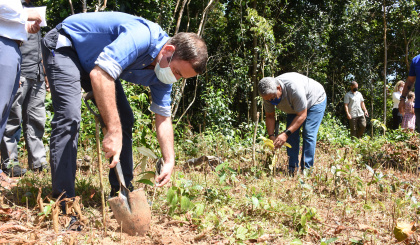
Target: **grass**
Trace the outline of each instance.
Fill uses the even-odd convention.
[[[291,176],[285,175],[287,160],[285,149],[279,151],[275,174],[268,168],[272,155],[261,143],[257,147],[257,166],[252,166],[252,147],[247,143],[229,143],[221,135],[200,134],[191,136],[182,144],[177,144],[177,163],[171,184],[159,189],[135,182],[135,188],[145,188],[149,200],[154,200],[152,207],[152,229],[145,238],[133,238],[120,233],[118,224],[111,218],[112,212],[108,209],[107,235],[103,231],[97,167],[76,171],[76,191],[83,203],[83,211],[89,222],[83,231],[78,233],[61,231],[54,236],[51,220],[38,224],[36,219],[38,211],[34,210],[39,187],[46,202],[51,188],[50,173],[28,174],[20,180],[18,187],[10,191],[2,190],[3,206],[21,212],[20,216],[10,214],[10,220],[2,222],[7,225],[12,221],[29,229],[25,231],[15,229],[0,233],[0,241],[17,242],[26,240],[49,241],[53,244],[68,244],[72,242],[80,244],[101,243],[136,244],[166,244],[171,241],[175,244],[195,243],[200,244],[238,244],[242,243],[281,244],[396,244],[393,231],[397,222],[418,222],[420,211],[419,197],[420,183],[416,169],[417,161],[403,155],[394,155],[404,162],[402,169],[385,163],[391,161],[394,152],[403,152],[404,147],[412,152],[412,147],[399,143],[367,139],[351,144],[360,148],[331,146],[329,142],[321,142],[316,154],[315,169]],[[199,171],[185,167],[185,160],[203,155],[214,155],[222,158],[224,162],[213,170],[208,166]],[[154,162],[149,159],[146,171],[154,171]],[[406,243],[417,244],[417,232]],[[95,154],[91,152],[80,152],[80,158],[87,154],[95,160]],[[106,189],[109,194],[107,174],[103,172]],[[136,168],[135,181],[139,178],[140,168]],[[139,162],[143,156],[135,154],[135,162]],[[37,239],[31,238],[36,226]],[[370,147],[375,148],[373,152],[365,151]],[[383,157],[386,148],[388,156]],[[25,206],[28,199],[28,210]]]

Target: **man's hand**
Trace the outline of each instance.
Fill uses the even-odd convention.
[[[105,153],[105,157],[108,158],[113,157],[112,161],[109,166],[111,168],[115,167],[119,160],[122,147],[122,129],[119,114],[117,108],[116,100],[115,83],[113,78],[98,66],[95,66],[90,73],[90,77],[94,95],[95,101],[106,127],[107,132],[105,134],[102,148]]]
[[[277,149],[281,147],[287,140],[288,136],[287,137],[286,133],[281,133],[281,134],[277,136],[277,138],[273,141],[275,149]]]
[[[113,157],[112,161],[109,166],[110,168],[114,168],[119,161],[120,156],[122,147],[122,133],[121,131],[119,132],[107,132],[104,138],[102,148],[105,153],[105,158],[109,158]]]
[[[365,114],[366,115],[364,116],[369,117],[368,111],[366,109]]]
[[[349,114],[347,114],[347,119],[350,119],[348,120],[352,119],[351,115]]]
[[[162,165],[162,170],[160,175],[155,178],[156,182],[158,183],[157,187],[161,187],[170,181],[170,178],[174,167],[175,159],[173,133],[172,121],[170,116],[166,117],[158,114],[156,114],[156,128],[157,136],[161,150],[164,163],[163,167]]]
[[[34,34],[38,32],[40,29],[40,28],[39,24],[33,23],[28,23],[26,29],[27,27],[27,32],[30,33]]]
[[[170,180],[174,165],[174,162],[169,162],[167,163],[165,162],[162,167],[161,173],[160,175],[155,177],[155,180],[157,184],[157,187],[161,187],[168,183]]]
[[[26,27],[28,32],[33,34],[38,32],[40,29],[40,24],[42,21],[40,14],[36,11],[31,9],[24,9],[27,11],[28,15],[28,21],[34,21],[34,23],[27,23],[27,25]]]
[[[47,92],[50,92],[50,88],[49,83],[47,76],[43,77],[45,78],[45,87]]]

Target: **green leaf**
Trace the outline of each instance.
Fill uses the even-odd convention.
[[[204,204],[196,204],[195,209],[195,215],[198,217],[204,214],[204,206],[205,208]]]
[[[181,210],[186,211],[187,211],[192,208],[193,205],[188,197],[184,196],[182,196],[181,199]]]
[[[155,177],[155,172],[151,171],[147,171],[140,174],[143,174],[141,178],[141,179],[145,179],[149,180]]]
[[[304,230],[305,229],[306,229],[307,218],[306,214],[304,215],[302,215],[301,218],[301,222],[300,222]]]
[[[335,237],[333,238],[331,238],[326,241],[325,240],[325,244],[329,244],[339,239]]]
[[[146,184],[152,186],[154,186],[153,182],[148,179],[143,179],[139,180],[136,182]]]
[[[374,173],[374,171],[370,166],[366,165],[366,167],[370,173],[371,172],[373,175]]]
[[[138,147],[137,146],[137,150],[143,155],[149,157],[153,159],[156,159],[157,157],[153,152],[152,150],[146,147],[142,146]]]
[[[52,206],[50,205],[46,205],[43,210],[43,212],[47,217],[51,212]]]
[[[246,234],[248,233],[248,229],[244,228],[246,227],[240,226],[236,231],[236,238],[240,240],[245,240],[246,238]]]
[[[167,199],[168,203],[172,203],[173,200],[177,194],[176,193],[173,188],[169,188],[171,189],[168,189],[167,194]]]
[[[260,207],[259,206],[259,202],[258,198],[257,198],[254,196],[253,195],[251,199],[252,199],[253,206],[256,208]]]
[[[220,164],[215,168],[215,172],[219,172],[223,167],[226,167],[224,166],[228,163],[227,162],[223,162],[225,163]]]
[[[365,210],[372,210],[372,207],[370,205],[366,204],[364,204],[363,207]]]
[[[302,241],[300,239],[296,238],[291,242],[291,244],[296,245],[303,245]]]
[[[141,172],[144,172],[147,164],[148,157],[146,156],[144,156],[141,161],[141,165],[140,166]]]

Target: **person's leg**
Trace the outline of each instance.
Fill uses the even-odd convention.
[[[289,172],[292,173],[294,172],[296,167],[298,167],[299,163],[299,154],[300,132],[300,128],[294,132],[288,137],[287,141],[291,146],[291,148],[287,148],[287,153],[289,157]],[[288,127],[296,116],[296,114],[287,114],[286,120],[287,124],[287,128]]]
[[[44,134],[46,117],[45,106],[45,99],[46,91],[44,82],[39,79],[27,79],[28,92],[22,105],[23,111],[23,130],[28,152],[28,162],[29,168],[33,170],[40,169],[46,165],[46,154],[42,138]]]
[[[78,135],[81,117],[81,113],[80,109],[81,105],[81,73],[82,69],[76,53],[73,49],[67,47],[54,50],[56,45],[58,31],[55,28],[46,35],[42,41],[42,51],[44,64],[50,84],[52,102],[54,110],[54,116],[51,123],[50,154],[50,163],[52,179],[52,193],[53,197],[58,197],[61,193],[65,191],[64,197],[75,197],[75,181]]]
[[[19,131],[22,118],[22,107],[21,107],[23,99],[23,86],[26,81],[23,79],[22,84],[17,91],[12,105],[3,136],[1,144],[1,159],[3,166],[8,166],[9,161],[13,161],[18,162],[18,141],[16,140],[15,133]]]
[[[0,119],[0,139],[3,139],[4,133],[12,106],[14,98],[19,86],[20,72],[21,55],[20,51],[16,42],[4,37],[0,37],[0,72],[1,76],[0,89],[0,112],[1,116]]]
[[[366,120],[365,116],[362,116],[357,118],[357,126],[358,124],[357,129],[358,127],[357,134],[357,138],[361,138],[362,137],[364,132],[366,128]]]
[[[400,124],[400,122],[399,124],[400,120],[398,108],[393,108],[392,113],[393,118],[392,121],[392,129],[397,130]]]
[[[319,104],[313,106],[307,110],[307,117],[303,125],[303,130],[302,135],[303,141],[302,154],[301,169],[313,167],[314,163],[315,153],[317,138],[318,131],[325,111],[326,105],[326,99]]]
[[[122,127],[123,138],[123,142],[122,149],[120,157],[120,161],[124,177],[127,188],[131,189],[133,188],[131,182],[133,179],[133,173],[132,140],[132,128],[134,124],[134,116],[132,110],[128,101],[126,97],[122,86],[120,82],[116,80],[115,84],[116,86],[117,106],[118,110]],[[109,175],[109,179],[111,186],[111,196],[115,195],[115,192],[119,190],[119,183],[114,169],[110,169]]]
[[[351,137],[357,137],[357,118],[353,118],[349,119],[349,124]]]
[[[0,89],[0,138],[3,138],[3,134],[6,126],[8,117],[10,112],[15,95],[19,86],[20,72],[21,55],[20,51],[16,42],[7,38],[0,36],[0,72],[1,76]]]

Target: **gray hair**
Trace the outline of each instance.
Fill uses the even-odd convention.
[[[277,93],[277,86],[279,85],[275,78],[271,77],[265,77],[259,81],[258,88],[260,96],[264,96],[269,94],[273,94]]]

